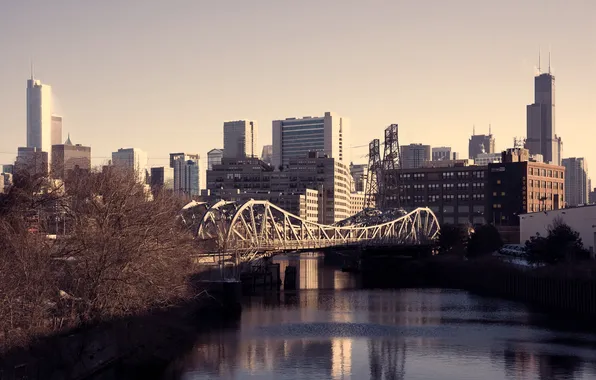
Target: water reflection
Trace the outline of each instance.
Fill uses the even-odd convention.
[[[298,280],[297,289],[303,290],[316,289],[352,289],[358,287],[358,278],[348,273],[342,272],[340,266],[335,266],[325,265],[324,260],[324,254],[317,252],[307,253],[292,255],[283,255],[274,257],[273,261],[280,264],[281,279],[283,284],[286,266],[293,266],[297,268],[297,274]]]
[[[172,365],[170,374],[183,373],[169,378],[190,379],[405,379],[589,379],[595,378],[596,336],[587,333],[558,331],[532,324],[536,315],[518,304],[473,296],[464,292],[434,289],[410,289],[390,291],[356,290],[309,290],[250,298],[237,328],[215,332],[199,337],[193,351]],[[317,285],[336,283],[333,271],[323,268],[319,258],[309,257],[301,267],[300,283],[302,289]],[[342,276],[341,286],[351,282]],[[318,262],[320,266],[314,270],[311,262]]]

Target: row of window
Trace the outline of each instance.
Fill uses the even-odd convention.
[[[453,184],[455,183],[431,184],[419,184],[409,185],[411,184],[401,185],[402,189],[410,189],[412,188],[416,190],[421,190],[425,189],[432,190],[438,190],[442,187],[444,189],[451,189],[456,188],[462,190],[469,189],[471,183],[459,183]],[[486,185],[482,182],[476,182],[471,184],[474,189],[483,189]]]
[[[434,203],[442,201],[446,202],[450,202],[456,199],[460,201],[467,201],[471,200],[478,201],[484,200],[484,194],[475,194],[471,195],[467,194],[456,194],[458,195],[450,194],[445,194],[441,196],[439,195],[428,195],[428,197],[423,195],[416,195],[412,197],[408,195],[400,196],[400,200],[403,202],[411,201],[412,200],[416,203]]]
[[[529,167],[529,173],[530,175],[546,177],[564,179],[564,172],[559,170],[545,169]]]
[[[555,182],[551,182],[535,180],[535,181],[531,179],[529,181],[529,187],[534,187],[554,189],[563,189],[563,183]]]

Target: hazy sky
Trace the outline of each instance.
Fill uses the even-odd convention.
[[[464,156],[474,123],[478,132],[487,131],[490,122],[499,149],[512,146],[514,136],[526,136],[526,105],[533,102],[533,82],[540,46],[546,69],[550,47],[557,86],[557,133],[563,137],[564,156],[584,156],[595,166],[594,142],[596,122],[596,0],[302,0],[298,1],[280,0],[125,0],[81,1],[71,0],[0,0],[0,153],[0,162],[9,163],[26,140],[26,81],[29,76],[29,61],[33,58],[37,78],[51,85],[59,100],[66,133],[70,131],[73,142],[91,145],[94,163],[100,163],[119,147],[132,146],[148,151],[151,165],[164,164],[169,151],[200,152],[204,164],[207,150],[223,146],[222,121],[245,118],[259,121],[259,145],[271,142],[271,119],[320,114],[331,110],[351,119],[354,146],[382,136],[383,129],[392,122],[400,125],[400,142],[452,146]],[[366,148],[352,150],[354,161],[365,161]]]

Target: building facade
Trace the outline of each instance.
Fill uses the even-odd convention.
[[[509,149],[503,153],[503,162],[488,165],[487,210],[487,221],[496,225],[519,226],[519,215],[531,212],[554,210],[563,208],[565,204],[564,187],[565,179],[565,167],[538,162],[528,161],[529,154],[527,149]]]
[[[350,173],[352,177],[354,185],[354,188],[350,190],[357,192],[362,192],[366,191],[366,183],[368,175],[368,164],[350,164]]]
[[[477,155],[474,159],[474,163],[475,165],[486,166],[490,163],[498,163],[502,162],[502,152],[497,152],[499,153],[481,153]]]
[[[139,183],[146,183],[146,171],[148,160],[146,152],[136,148],[121,148],[117,151],[112,153],[112,163],[113,167],[130,172],[134,175]]]
[[[547,237],[549,228],[556,220],[560,220],[574,230],[578,232],[584,246],[593,256],[596,248],[596,230],[594,226],[596,226],[596,204],[586,206],[540,212],[528,213],[520,215],[520,243],[524,243],[537,234],[543,237]]]
[[[79,170],[89,172],[91,168],[91,148],[80,144],[71,144],[70,136],[64,144],[60,144],[52,145],[51,155],[52,153],[51,166],[52,174],[55,178],[66,179],[70,174]]]
[[[534,78],[534,103],[527,106],[527,130],[526,147],[531,154],[541,154],[545,162],[561,166],[562,139],[556,135],[555,112],[555,78],[550,72],[540,74]]]
[[[235,159],[227,158],[223,158],[221,164],[217,165],[213,165],[212,169],[207,171],[207,183],[206,188],[211,194],[218,195],[222,191],[232,190],[237,189],[242,192],[267,191],[271,190],[271,175],[274,169],[269,165],[256,158]]]
[[[589,204],[589,199],[590,187],[588,173],[588,166],[585,158],[579,157],[574,157],[570,158],[566,158],[562,160],[562,166],[564,166],[566,175],[565,180],[565,188],[566,206],[575,206]]]
[[[258,127],[256,121],[248,120],[238,120],[236,121],[228,121],[224,122],[224,157],[229,158],[234,158],[257,157],[257,137]]]
[[[170,167],[151,167],[150,170],[150,182],[149,182],[152,192],[155,194],[163,190],[168,191],[173,191],[174,187],[174,169]]]
[[[264,145],[262,151],[261,156],[261,160],[266,163],[272,165],[273,159],[273,146],[271,145]]]
[[[48,153],[38,148],[24,147],[19,147],[14,169],[15,173],[13,174],[22,175],[47,175],[49,168],[49,160]]]
[[[52,103],[52,91],[49,85],[43,84],[32,76],[27,82],[27,148],[35,148],[40,150],[49,154],[51,150],[51,145],[56,140],[58,144],[62,141],[61,130],[61,120],[60,123],[60,135],[53,136]]]
[[[63,120],[62,116],[52,114],[51,119],[51,145],[58,145],[62,143],[63,125]]]
[[[453,152],[451,147],[433,147],[431,150],[431,160],[433,161],[448,160],[457,160],[459,159],[459,155],[457,152]]]
[[[441,225],[445,224],[474,225],[486,223],[485,214],[486,203],[485,194],[487,168],[483,166],[476,166],[458,165],[451,166],[410,169],[402,169],[399,174],[400,180],[400,204],[406,211],[411,211],[419,207],[429,207],[435,214]]]
[[[490,133],[487,135],[478,135],[474,134],[470,137],[468,149],[469,153],[469,158],[474,160],[481,154],[488,154],[495,153],[495,140],[492,134]]]
[[[416,144],[412,144],[408,145],[402,146],[400,148],[402,168],[405,169],[414,169],[422,167],[424,163],[431,160],[431,149],[430,145]]]
[[[213,166],[221,164],[223,157],[223,149],[216,149],[218,148],[210,150],[207,154],[207,159],[208,163],[207,170],[212,170]]]
[[[199,173],[200,156],[197,154],[175,153],[170,153],[170,166],[173,170],[173,189],[174,193],[180,195],[188,197],[196,197],[200,195],[200,184]]]
[[[311,152],[319,152],[346,165],[350,162],[350,120],[331,112],[326,112],[324,116],[320,117],[289,118],[284,120],[276,120],[272,122],[273,154],[272,163],[276,170],[283,165],[288,165],[290,160],[305,158]]]

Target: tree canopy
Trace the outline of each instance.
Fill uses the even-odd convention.
[[[461,253],[465,252],[465,250],[468,238],[468,231],[466,227],[452,224],[444,224],[439,231],[438,246],[440,254],[457,253]]]
[[[467,247],[468,257],[476,257],[493,253],[503,246],[503,243],[499,231],[492,225],[481,225],[476,228],[470,236]]]
[[[536,264],[556,264],[571,261],[588,259],[590,255],[583,245],[582,240],[578,232],[574,230],[561,219],[557,217],[548,228],[548,233],[546,237],[541,236],[537,234],[529,239],[525,244],[528,255],[529,262]]]

